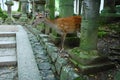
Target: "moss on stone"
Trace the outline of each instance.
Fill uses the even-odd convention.
[[[79,56],[82,56],[88,58],[93,56],[97,56],[99,55],[95,53],[98,53],[97,50],[93,50],[87,51],[83,50],[78,47],[75,48],[71,50],[70,49],[70,53],[75,54]],[[84,55],[83,56],[83,54],[84,54]]]

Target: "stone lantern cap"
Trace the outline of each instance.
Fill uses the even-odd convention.
[[[12,5],[10,6],[14,5],[13,1],[6,1],[5,4],[8,5]]]

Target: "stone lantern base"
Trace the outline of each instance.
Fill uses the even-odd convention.
[[[115,69],[116,67],[114,62],[110,61],[110,59],[108,57],[100,55],[97,51],[97,50],[86,51],[82,50],[79,48],[75,48],[69,51],[70,58],[71,56],[70,60],[76,67],[77,65],[79,69],[82,74],[90,74],[99,72],[106,71],[111,69]]]
[[[14,24],[15,22],[14,18],[8,17],[5,21],[5,23],[10,24]]]

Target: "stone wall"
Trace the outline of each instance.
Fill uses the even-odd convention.
[[[66,56],[62,56],[62,54],[60,54],[58,48],[52,43],[50,43],[51,41],[48,36],[49,35],[39,34],[38,36],[38,40],[39,39],[41,44],[43,45],[46,50],[49,57],[49,60],[52,65],[52,71],[56,74],[57,74],[60,79],[61,80],[77,80],[75,79],[80,80],[84,80],[83,76],[79,73],[78,74],[77,68],[73,67],[70,62],[69,58]]]

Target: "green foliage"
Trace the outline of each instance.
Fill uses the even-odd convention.
[[[101,38],[107,35],[109,33],[105,31],[98,31],[98,37]]]
[[[86,79],[81,76],[82,77],[79,77],[73,80],[88,80]]]
[[[76,47],[72,49],[69,51],[76,54],[77,53],[78,55],[81,51],[82,50],[78,47]]]
[[[0,16],[2,19],[6,19],[7,18],[7,14],[5,12],[4,13],[0,7]]]

